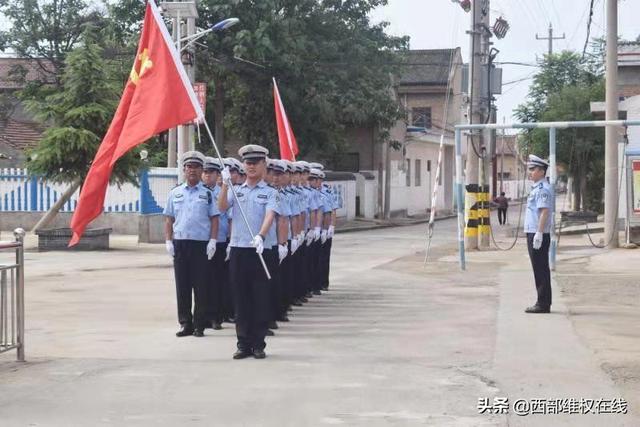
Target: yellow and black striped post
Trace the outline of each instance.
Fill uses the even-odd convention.
[[[465,228],[464,233],[466,245],[469,248],[477,248],[478,224],[478,210],[479,206],[478,201],[478,196],[479,184],[469,184],[465,186],[466,191],[465,196]]]
[[[485,235],[488,238],[490,234],[490,206],[489,204],[490,200],[489,185],[483,185],[485,186],[480,186],[478,196],[478,232],[482,240]]]

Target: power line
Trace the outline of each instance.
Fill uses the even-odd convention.
[[[587,27],[587,32],[585,41],[582,54],[582,59],[584,59],[590,37],[591,25],[593,17],[594,1],[596,0],[590,0],[589,15],[589,17]]]

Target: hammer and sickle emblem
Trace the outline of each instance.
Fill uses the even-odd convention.
[[[153,67],[153,62],[150,60],[148,50],[146,47],[137,57],[133,67],[130,74],[130,78],[133,83],[137,84],[139,80],[147,70]],[[139,70],[140,68],[139,74],[136,70],[136,66],[139,61],[140,65]]]

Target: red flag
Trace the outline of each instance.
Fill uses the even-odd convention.
[[[98,150],[85,180],[71,223],[73,234],[68,246],[77,244],[87,225],[101,213],[110,176],[116,161],[134,147],[142,143],[154,135],[173,127],[201,117],[202,113],[192,86],[154,1],[147,1],[144,23],[135,61],[118,107],[108,130]]]
[[[273,92],[277,127],[281,160],[283,159],[295,161],[295,157],[299,152],[296,140],[292,129],[289,122],[282,102],[280,97],[275,78],[273,78]]]

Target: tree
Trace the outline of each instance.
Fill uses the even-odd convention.
[[[30,152],[27,164],[30,173],[54,182],[69,184],[77,187],[84,180],[99,146],[108,128],[117,104],[119,86],[114,85],[108,74],[108,70],[102,58],[102,50],[97,41],[97,33],[95,27],[87,26],[81,37],[82,43],[67,56],[64,73],[61,78],[61,90],[49,95],[44,99],[33,98],[25,100],[27,107],[39,120],[50,125],[35,149]],[[138,170],[140,166],[138,150],[134,150],[117,161],[109,182],[119,184],[127,182],[137,184]]]
[[[11,50],[17,57],[32,58],[37,63],[44,75],[54,79],[59,85],[66,54],[72,50],[79,41],[85,24],[92,23],[96,25],[102,22],[101,14],[98,10],[90,8],[85,0],[0,0],[0,13],[4,15],[12,25],[7,31],[0,31],[0,51]]]
[[[604,82],[601,63],[602,59],[597,52],[601,45],[597,40],[592,44],[592,51],[585,61],[578,53],[567,51],[544,58],[530,88],[526,102],[517,107],[515,116],[523,122],[548,121],[567,121],[594,120],[590,108],[590,102],[604,100]],[[604,148],[604,130],[596,128],[575,128],[557,131],[557,164],[564,164],[569,175],[574,180],[574,206],[597,211],[601,210],[603,168],[602,155]],[[533,153],[543,156],[548,155],[548,130],[538,129],[524,132],[520,140],[524,152]]]
[[[242,24],[228,32],[208,37],[206,51],[198,52],[199,80],[210,81],[218,79],[218,85],[209,85],[214,97],[224,90],[224,123],[227,131],[244,142],[265,144],[272,149],[277,147],[270,79],[276,78],[303,155],[333,154],[340,151],[345,137],[345,127],[349,125],[375,126],[385,138],[388,130],[402,114],[398,105],[391,97],[391,77],[400,61],[397,51],[406,48],[407,39],[389,36],[384,32],[385,24],[371,25],[367,14],[375,7],[386,4],[386,0],[355,0],[346,2],[333,0],[265,0],[258,2],[246,0],[231,2],[220,0],[200,1],[200,27],[206,27],[226,17],[239,16]],[[238,57],[260,65],[252,65],[237,59]]]

